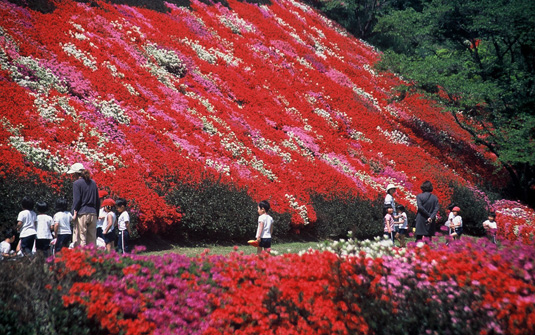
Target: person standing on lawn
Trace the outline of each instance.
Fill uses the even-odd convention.
[[[257,254],[261,254],[262,250],[269,252],[271,245],[271,240],[273,228],[273,218],[266,213],[270,210],[270,205],[268,201],[264,200],[258,204],[257,211],[259,215],[258,221],[258,225],[256,237],[259,244],[257,248]]]
[[[398,218],[398,222],[397,220],[396,225],[398,225],[398,237],[400,244],[401,248],[406,246],[406,237],[408,233],[408,219],[405,208],[403,205],[398,205],[397,208]]]
[[[37,233],[36,238],[36,251],[42,252],[47,258],[50,251],[50,244],[53,238],[52,231],[53,233],[54,223],[53,218],[47,214],[49,208],[48,203],[43,201],[36,204],[36,208],[38,213],[37,218],[36,229]]]
[[[389,238],[392,242],[394,246],[395,244],[395,238],[394,240],[395,234],[395,222],[393,214],[393,209],[391,206],[387,206],[387,212],[384,218],[384,236]]]
[[[422,193],[418,194],[416,198],[417,204],[416,228],[415,235],[416,233],[416,241],[422,240],[424,236],[430,239],[435,235],[435,224],[436,218],[439,208],[438,198],[432,193],[433,189],[432,183],[429,181],[425,181],[421,186]]]
[[[129,241],[131,233],[130,220],[129,214],[126,209],[127,202],[124,198],[119,198],[115,203],[117,211],[120,214],[117,222],[118,228],[118,243],[117,245],[118,251],[124,254],[130,251],[129,245]]]
[[[107,213],[105,212],[104,207],[104,206],[100,208],[97,221],[96,228],[96,234],[97,238],[103,238],[103,230],[106,225],[106,221],[105,223]],[[108,194],[108,192],[104,190],[100,190],[99,193],[99,197],[101,204],[104,200],[104,199]]]
[[[53,218],[54,224],[54,229],[56,238],[56,242],[54,248],[55,253],[60,252],[62,248],[66,247],[68,248],[72,240],[71,221],[74,219],[70,211],[68,211],[68,201],[64,198],[60,198],[56,200],[56,212]]]
[[[37,216],[33,209],[35,203],[33,199],[29,197],[24,197],[22,200],[22,206],[23,210],[18,214],[17,223],[17,229],[20,233],[19,238],[20,238],[19,242],[20,246],[16,248],[18,253],[20,249],[25,256],[32,253],[37,234],[36,228],[37,220]]]
[[[74,246],[84,246],[96,243],[96,229],[97,217],[100,206],[99,191],[96,182],[91,177],[89,171],[85,169],[81,163],[74,163],[66,173],[74,175],[75,180],[73,184],[73,202],[72,207],[73,211],[74,231]]]

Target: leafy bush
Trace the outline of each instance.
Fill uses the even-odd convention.
[[[315,194],[311,196],[313,206],[317,216],[317,220],[315,224],[315,231],[318,238],[334,238],[345,237],[350,230],[356,238],[363,239],[373,237],[381,234],[383,230],[383,222],[382,211],[383,203],[382,198],[379,197],[374,200],[368,200],[349,194],[333,194],[329,196],[325,196],[320,194]]]
[[[459,206],[461,210],[459,214],[461,215],[463,222],[463,231],[465,233],[477,236],[481,236],[485,234],[485,230],[482,226],[482,222],[486,221],[488,214],[488,207],[487,203],[483,197],[479,195],[469,188],[455,183],[451,183],[450,186],[453,191],[452,197],[452,201],[455,205]]]
[[[0,307],[0,334],[44,334],[102,334],[100,327],[93,321],[87,318],[87,314],[82,308],[74,306],[64,307],[61,295],[69,290],[72,283],[64,278],[59,282],[53,272],[49,271],[49,267],[44,258],[40,256],[26,257],[14,260],[6,260],[0,261],[3,276],[0,288],[0,299],[2,303]]]
[[[46,201],[49,205],[49,215],[53,215],[54,208],[56,200],[60,197],[65,197],[72,200],[72,181],[65,179],[59,179],[60,183],[59,190],[54,188],[48,183],[43,183],[37,175],[23,176],[10,174],[5,176],[0,184],[0,232],[2,232],[7,228],[15,228],[17,221],[18,213],[22,210],[21,201],[24,196],[29,196],[33,198],[35,202],[40,201]]]
[[[246,189],[239,189],[235,186],[223,183],[219,180],[205,179],[198,183],[187,183],[181,182],[167,193],[167,201],[178,208],[183,215],[179,226],[175,232],[178,236],[187,239],[215,242],[229,242],[254,238],[256,232],[258,219],[257,204],[247,193]],[[290,227],[290,214],[286,213],[282,214],[270,211],[270,215],[274,218],[273,238],[283,238],[288,234]]]

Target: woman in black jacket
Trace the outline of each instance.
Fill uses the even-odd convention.
[[[430,192],[433,192],[433,187],[430,181],[425,181],[421,186],[422,193],[418,194],[416,198],[417,200],[416,233],[416,241],[421,240],[423,236],[429,237],[430,240],[435,233],[435,224],[436,218],[439,208],[438,198]]]

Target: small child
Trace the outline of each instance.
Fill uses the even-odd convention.
[[[446,227],[448,227],[448,235],[451,235],[452,231],[451,224],[452,226],[452,222],[454,215],[452,211],[454,207],[456,207],[457,206],[453,203],[448,206],[449,215],[448,213],[448,218],[445,224]]]
[[[20,233],[19,237],[20,239],[20,250],[23,254],[27,255],[32,253],[33,248],[37,234],[36,227],[37,216],[33,210],[34,204],[34,200],[29,197],[24,197],[21,203],[23,210],[18,214],[17,223],[17,229]]]
[[[485,229],[488,237],[495,245],[496,243],[496,236],[497,224],[495,220],[496,219],[496,215],[493,211],[488,214],[488,220],[487,220],[483,222],[483,226]]]
[[[115,247],[115,241],[117,237],[116,236],[114,228],[116,223],[116,215],[112,210],[116,203],[113,199],[107,199],[103,200],[102,204],[105,214],[104,222],[103,227],[103,238],[106,245],[106,249],[108,253],[112,251]]]
[[[394,210],[392,206],[387,206],[387,213],[385,214],[384,221],[384,235],[392,240],[392,243],[395,244],[394,239],[395,223],[393,214]]]
[[[61,198],[56,201],[56,207],[57,213],[53,216],[54,226],[54,231],[56,238],[56,242],[54,248],[55,253],[59,252],[63,247],[69,247],[72,240],[71,221],[74,219],[70,211],[68,211],[68,203],[65,198]]]
[[[129,238],[131,234],[130,221],[129,213],[126,210],[126,205],[127,203],[125,199],[119,198],[116,202],[116,206],[117,210],[120,215],[118,219],[118,245],[117,247],[119,252],[125,253],[129,252]]]
[[[54,222],[52,217],[46,214],[48,210],[48,204],[45,202],[39,202],[35,205],[38,212],[37,219],[37,224],[36,229],[37,233],[36,242],[36,251],[40,251],[44,253],[45,257],[49,255],[50,247],[50,243],[53,237],[52,233],[54,225]]]
[[[103,230],[106,224],[105,221],[106,217],[106,213],[104,210],[104,206],[101,205],[101,207],[99,211],[96,227],[96,234],[97,238],[103,238]],[[101,203],[105,200],[104,199],[108,194],[108,192],[104,190],[99,190],[98,195],[99,195],[100,203],[103,204]]]
[[[259,243],[257,250],[257,254],[261,254],[263,250],[269,252],[271,245],[271,240],[273,228],[273,218],[267,213],[270,209],[270,205],[268,201],[264,200],[259,203],[257,207],[257,211],[259,215],[258,222],[258,226],[256,236],[256,238]]]
[[[15,237],[15,232],[14,230],[10,228],[11,229],[6,229],[3,235],[3,240],[0,244],[0,259],[5,258],[10,258],[14,256],[15,256],[15,254],[13,250],[11,250],[11,244],[15,241],[16,235]]]
[[[404,205],[398,205],[397,208],[397,214],[398,220],[396,223],[398,227],[398,234],[401,248],[406,246],[406,242],[405,240],[408,233],[408,220]]]
[[[463,231],[463,226],[462,217],[459,215],[460,209],[458,206],[454,206],[452,210],[453,216],[450,226],[451,231],[452,231],[450,235],[451,236],[455,239],[459,240],[461,236]]]

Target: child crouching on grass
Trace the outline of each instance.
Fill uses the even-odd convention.
[[[266,213],[270,210],[270,205],[267,200],[262,200],[258,205],[257,211],[259,215],[258,222],[258,226],[257,231],[256,238],[259,244],[257,248],[257,254],[261,254],[262,250],[269,252],[271,245],[271,236],[273,229],[273,218]]]

